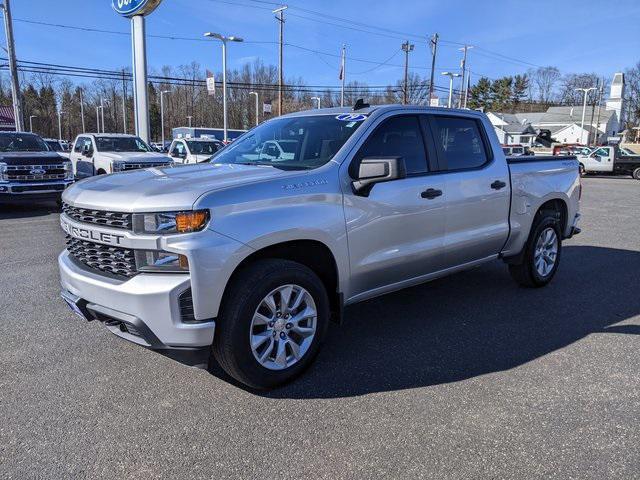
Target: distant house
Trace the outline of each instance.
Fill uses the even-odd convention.
[[[15,123],[15,119],[13,106],[0,106],[0,131],[15,131],[16,128]]]
[[[488,112],[487,114],[502,145],[503,144],[520,144],[528,146],[532,145],[537,135],[537,131],[526,118],[519,118],[518,114],[505,114]]]
[[[595,137],[597,143],[603,143],[610,137],[614,137],[620,134],[623,129],[624,106],[623,102],[624,90],[624,74],[616,73],[612,82],[609,96],[604,107],[599,108],[588,105],[585,111],[584,126],[581,130],[583,105],[550,107],[546,112],[532,113],[519,113],[507,114],[488,112],[489,117],[500,140],[503,144],[518,143],[525,145],[530,145],[541,130],[547,130],[551,132],[551,137],[559,142],[586,144]],[[530,133],[531,129],[535,132],[532,138]]]

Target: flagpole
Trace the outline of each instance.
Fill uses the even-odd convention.
[[[346,47],[343,43],[342,51],[342,55],[341,70],[340,75],[342,83],[341,86],[341,107],[344,107],[344,93],[345,81],[346,73],[345,69],[346,65]]]

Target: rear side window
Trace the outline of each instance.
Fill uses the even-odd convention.
[[[407,174],[418,174],[428,172],[425,147],[418,117],[414,116],[397,116],[384,121],[363,144],[356,158],[358,162],[367,157],[403,157],[406,167]]]
[[[489,160],[480,129],[477,121],[469,118],[459,118],[434,115],[432,120],[434,139],[441,158],[446,162],[447,170],[461,170],[481,167]]]

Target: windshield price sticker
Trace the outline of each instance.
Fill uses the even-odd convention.
[[[342,114],[335,117],[337,120],[341,121],[354,122],[366,120],[367,116],[363,114]]]

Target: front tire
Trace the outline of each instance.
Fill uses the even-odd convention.
[[[212,352],[214,357],[226,372],[241,383],[256,389],[272,388],[290,381],[302,373],[314,360],[327,329],[329,320],[329,300],[323,283],[313,271],[301,264],[286,260],[269,259],[256,261],[237,274],[227,290],[219,319],[217,323]]]
[[[525,287],[534,288],[546,286],[554,277],[559,265],[562,248],[560,227],[556,212],[548,211],[539,212],[533,226],[532,231],[527,242],[521,263],[509,265],[509,270],[512,277],[518,284]]]
[[[640,180],[640,167],[639,167],[635,169],[632,174],[632,177],[637,180]]]

